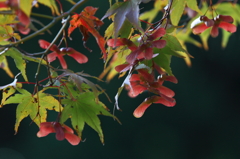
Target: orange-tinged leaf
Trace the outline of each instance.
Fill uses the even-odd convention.
[[[70,22],[70,26],[68,29],[68,35],[70,38],[70,34],[77,28],[80,28],[80,30],[83,36],[83,42],[84,46],[88,49],[85,45],[86,41],[87,41],[89,36],[88,34],[91,33],[95,38],[103,54],[104,61],[105,59],[106,61],[107,56],[105,48],[105,40],[99,33],[97,29],[98,28],[104,23],[96,17],[94,15],[96,12],[97,10],[98,9],[90,6],[87,6],[80,14],[76,14],[72,16],[72,20]]]

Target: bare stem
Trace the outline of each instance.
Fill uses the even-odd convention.
[[[52,19],[51,20],[55,18],[53,16],[45,15],[45,14],[33,13],[32,11],[31,15],[34,16],[48,19]]]

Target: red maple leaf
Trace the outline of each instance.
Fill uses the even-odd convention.
[[[70,25],[68,29],[68,35],[70,38],[70,34],[77,28],[79,28],[83,36],[82,41],[83,39],[83,45],[88,49],[85,44],[89,37],[89,33],[91,33],[95,38],[103,54],[104,61],[107,57],[107,55],[104,45],[105,47],[105,40],[99,33],[97,29],[102,25],[103,25],[103,22],[96,17],[94,15],[98,8],[93,8],[95,7],[88,6],[79,14],[75,14],[72,16],[72,20],[70,21]]]

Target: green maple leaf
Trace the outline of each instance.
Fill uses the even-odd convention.
[[[5,52],[2,54],[0,54],[0,58],[2,56],[9,56],[13,58],[17,68],[20,70],[25,81],[28,81],[28,79],[26,75],[26,63],[24,59],[23,60],[23,55],[15,48],[11,48],[9,49]]]
[[[31,61],[45,65],[47,64],[45,60],[40,60],[42,59],[38,58],[27,56],[23,54],[18,50],[15,48],[11,48],[7,50],[2,52],[0,55],[0,65],[3,61],[4,62],[5,57],[8,56],[9,56],[13,58],[17,68],[20,70],[23,77],[25,81],[29,81],[28,80],[26,73],[26,60]],[[6,69],[8,69],[7,67]]]
[[[171,61],[171,59],[172,55],[168,54],[165,54],[166,51],[172,51],[170,50],[161,50],[158,56],[153,59],[155,63],[164,69],[169,75],[173,75],[172,72],[170,65]],[[155,49],[154,52],[156,51]]]
[[[141,20],[146,20],[149,22],[147,23],[152,23],[153,21],[157,16],[159,12],[163,9],[164,9],[164,7],[168,4],[168,0],[155,0],[154,4],[154,8],[141,14],[140,17]]]
[[[153,59],[155,62],[156,63],[166,71],[169,75],[173,75],[172,72],[170,65],[171,61],[171,59],[172,55],[177,57],[184,58],[187,64],[190,65],[189,58],[190,57],[192,57],[182,45],[179,41],[178,38],[172,35],[168,34],[166,34],[162,39],[166,40],[166,46],[163,48],[162,49],[154,48],[154,53],[159,53],[159,55]]]
[[[201,13],[201,12],[198,7],[197,2],[196,0],[170,0],[173,1],[172,4],[171,13],[170,15],[171,21],[173,25],[177,26],[179,22],[184,11],[184,8],[187,6],[193,10],[199,13]]]
[[[162,50],[167,54],[173,55],[178,57],[185,58],[188,56],[187,51],[184,49],[179,41],[175,36],[167,34],[167,35],[164,36],[163,39],[166,40],[167,44],[166,45]]]
[[[102,130],[100,124],[101,124],[99,119],[97,115],[102,115],[109,116],[115,118],[117,118],[108,112],[106,106],[101,102],[97,100],[96,101],[95,94],[92,92],[85,92],[75,96],[74,99],[70,99],[70,98],[62,100],[62,104],[66,104],[62,112],[60,122],[64,122],[69,118],[71,118],[72,125],[73,127],[77,132],[80,137],[82,136],[82,132],[84,128],[85,123],[87,124],[96,131],[99,135],[101,142],[104,143],[104,138]]]
[[[44,89],[33,95],[31,93],[24,89],[16,88],[18,92],[22,93],[20,94],[15,94],[15,95],[8,98],[4,103],[4,105],[9,104],[18,104],[16,112],[16,117],[15,130],[16,134],[21,121],[28,116],[39,126],[41,122],[46,122],[47,114],[47,113],[46,109],[51,110],[60,111],[61,107],[60,103],[54,97],[49,95],[45,93],[43,93]]]
[[[190,36],[191,34],[191,30],[188,26],[188,29],[184,29],[176,31],[175,34],[175,35],[182,44],[184,47],[185,45],[185,43],[190,43],[198,47],[202,47],[202,44],[195,39]]]
[[[126,62],[126,58],[131,52],[131,50],[130,49],[126,49],[126,47],[118,47],[115,49],[113,49],[109,47],[108,50],[108,59],[106,61],[105,67],[104,71],[100,74],[99,78],[102,79],[105,75],[106,77],[107,82],[108,82],[112,79],[118,74],[120,78],[121,77],[125,75],[125,73],[119,74],[120,73],[115,70],[116,65],[117,66],[123,64]]]
[[[114,19],[114,38],[117,38],[119,31],[123,25],[125,20],[127,19],[135,28],[141,31],[143,31],[143,30],[140,25],[139,20],[139,3],[141,3],[137,0],[132,0],[130,1],[120,2],[116,3],[110,7],[106,13],[103,17],[102,20],[105,18],[115,14]]]

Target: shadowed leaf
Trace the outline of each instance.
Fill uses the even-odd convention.
[[[135,1],[127,1],[123,2],[120,2],[116,3],[109,8],[109,9],[103,17],[102,20],[105,19],[105,18],[115,14],[114,19],[114,39],[116,39],[122,26],[123,26],[125,20],[128,19],[129,22],[137,29],[141,31],[143,31],[143,30],[140,25],[139,20],[139,3]]]

